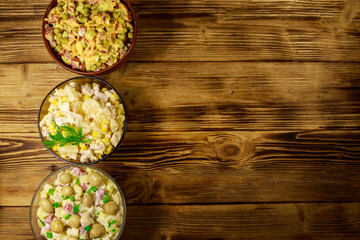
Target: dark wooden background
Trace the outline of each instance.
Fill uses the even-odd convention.
[[[177,1],[173,0],[132,0],[132,4],[138,19],[138,38],[134,53],[124,67],[102,78],[115,86],[123,97],[128,111],[128,126],[124,141],[112,157],[96,165],[111,174],[124,190],[128,207],[128,216],[122,239],[198,240],[273,239],[327,239],[360,239],[360,0],[206,0]],[[37,113],[42,100],[55,85],[76,75],[66,71],[54,63],[46,51],[41,36],[41,19],[49,1],[39,0],[0,0],[0,239],[33,239],[29,223],[29,205],[36,187],[50,172],[65,165],[53,157],[42,147],[37,130]]]

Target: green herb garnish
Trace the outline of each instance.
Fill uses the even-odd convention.
[[[79,212],[79,210],[80,204],[75,204],[74,207],[73,212],[74,214]]]
[[[66,197],[63,197],[63,201],[64,200],[70,199],[73,203],[75,201],[74,197],[70,196]]]
[[[89,225],[84,228],[87,232],[91,232],[90,231],[92,227]]]
[[[117,229],[112,229],[112,232],[115,232],[116,230]]]
[[[108,193],[105,193],[106,196],[104,197],[103,202],[104,204],[108,202],[109,202],[109,198]]]
[[[55,202],[53,206],[53,208],[57,208],[61,205],[60,204],[59,202]]]
[[[48,191],[49,194],[53,196],[54,196],[54,193],[55,189],[54,188],[50,188]]]
[[[39,220],[43,227],[44,225],[45,227],[45,224],[40,218]]]
[[[95,214],[99,215],[100,213],[100,211],[99,211]]]
[[[108,223],[108,224],[109,229],[111,225],[117,222],[115,221],[117,220],[114,220]]]
[[[51,232],[47,232],[47,238],[53,238],[53,236]]]
[[[91,192],[91,189],[89,189],[85,192],[88,194],[92,193]]]
[[[79,183],[79,178],[76,178],[75,183],[77,186]]]
[[[65,218],[66,220],[70,218],[71,216],[71,214],[68,214]]]
[[[97,188],[92,186],[90,189],[94,192],[96,192],[98,189]]]
[[[49,138],[52,140],[43,141],[43,143],[47,148],[51,148],[55,146],[58,142],[60,147],[62,147],[66,145],[67,144],[76,145],[80,143],[87,143],[91,141],[93,139],[85,139],[83,136],[82,131],[82,127],[80,126],[76,129],[75,127],[68,125],[70,124],[65,124],[59,127],[53,119],[53,123],[54,123],[56,127],[56,131],[55,135],[49,134]]]

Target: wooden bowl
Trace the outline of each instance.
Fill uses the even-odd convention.
[[[137,25],[136,21],[135,14],[128,0],[121,0],[127,7],[131,14],[132,18],[132,23],[134,28],[133,37],[129,48],[124,56],[120,60],[110,67],[103,70],[96,71],[92,72],[83,71],[74,69],[70,66],[64,63],[61,58],[58,57],[51,47],[48,41],[45,37],[45,23],[46,25],[45,19],[48,15],[51,9],[57,6],[57,0],[52,0],[47,8],[42,21],[42,35],[43,41],[48,52],[55,62],[56,62],[61,66],[67,70],[74,73],[86,76],[97,76],[106,74],[110,73],[114,71],[123,65],[127,61],[134,49],[135,44],[137,36]]]

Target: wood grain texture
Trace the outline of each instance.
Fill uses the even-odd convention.
[[[127,130],[131,132],[156,131],[167,132],[171,131],[236,130],[315,130],[338,129],[358,130],[360,125],[360,69],[358,63],[266,63],[262,62],[236,63],[129,63],[115,73],[102,77],[118,90],[124,99],[129,117]],[[67,72],[55,64],[30,64],[14,65],[0,65],[3,70],[0,74],[1,87],[0,104],[0,130],[4,132],[36,132],[37,112],[43,99],[49,91],[59,83],[76,75]]]
[[[252,240],[257,239],[268,240],[277,239],[281,240],[285,239],[338,240],[356,240],[360,234],[359,218],[360,208],[360,203],[324,204],[270,204],[256,205],[252,204],[238,205],[207,205],[173,206],[169,205],[151,206],[128,206],[126,225],[121,239],[166,239],[179,240],[184,239],[207,240],[232,240],[239,239]],[[0,234],[3,239],[33,239],[27,215],[29,208],[25,207],[0,207]],[[16,231],[12,230],[14,225],[18,226]]]
[[[259,132],[233,132],[127,133],[123,143],[111,157],[96,165],[114,177],[124,191],[127,203],[152,204],[224,203],[253,202],[316,202],[339,201],[360,201],[360,131]],[[2,134],[0,158],[2,182],[0,186],[0,192],[7,191],[7,195],[0,198],[0,206],[27,206],[36,188],[45,177],[55,169],[64,166],[42,147],[37,133],[21,134]],[[12,198],[18,199],[15,203]]]
[[[360,61],[360,11],[359,2],[355,0],[343,1],[291,1],[287,0],[279,1],[205,1],[193,0],[180,4],[175,1],[154,0],[150,3],[146,1],[133,1],[134,9],[137,15],[138,23],[138,41],[130,61],[259,61]],[[41,20],[48,1],[16,1],[14,5],[11,1],[7,0],[0,3],[0,9],[6,10],[0,13],[1,23],[0,28],[0,63],[9,63],[48,62],[52,61],[45,49],[41,36]]]

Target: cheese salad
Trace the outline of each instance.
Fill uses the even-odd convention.
[[[41,229],[41,233],[46,239],[65,240],[93,239],[100,240],[108,240],[115,239],[121,229],[124,219],[124,211],[123,200],[113,181],[101,173],[91,168],[84,169],[77,167],[72,167],[59,173],[54,182],[46,183],[40,193],[41,198],[37,212],[37,216],[38,224]]]
[[[118,144],[123,134],[125,121],[125,113],[123,104],[119,100],[119,96],[115,91],[104,88],[100,89],[100,85],[96,83],[90,85],[89,83],[80,86],[73,81],[62,88],[57,88],[49,97],[50,106],[47,113],[40,122],[41,133],[43,137],[45,146],[52,149],[52,151],[65,160],[84,163],[97,161],[105,154],[109,154]]]
[[[82,71],[96,71],[103,70],[113,65],[124,57],[130,46],[134,35],[134,29],[131,14],[125,5],[119,0],[58,0],[57,6],[52,8],[45,20],[46,23],[44,33],[45,38],[48,40],[50,45],[66,65],[70,65],[74,69],[79,69]]]

